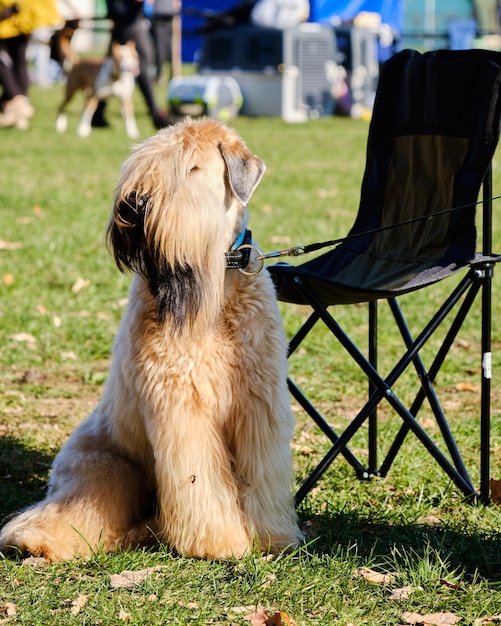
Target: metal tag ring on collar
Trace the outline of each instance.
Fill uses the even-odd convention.
[[[256,275],[263,269],[264,265],[264,260],[262,259],[258,261],[258,268],[252,271],[248,271],[243,268],[239,268],[238,271],[245,275],[252,276]],[[250,244],[243,244],[236,249],[238,250],[247,249],[254,250],[258,253],[258,257],[262,255],[262,251],[254,245]]]

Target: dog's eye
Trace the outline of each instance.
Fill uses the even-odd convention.
[[[190,170],[190,174],[195,172],[199,170],[200,168],[196,165],[194,165]]]

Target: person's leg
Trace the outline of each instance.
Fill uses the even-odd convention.
[[[139,74],[136,79],[136,81],[142,94],[154,125],[158,129],[166,126],[168,123],[165,116],[159,109],[154,96],[152,83],[148,72],[152,62],[152,47],[147,25],[143,19],[133,24],[125,33],[127,37],[135,42],[139,58]]]
[[[163,67],[166,62],[171,63],[172,51],[172,18],[154,18],[152,26],[152,35],[154,43],[155,55],[155,61],[156,81],[160,80],[163,71]],[[169,80],[171,77],[172,71],[170,69],[169,74]]]
[[[22,91],[19,85],[15,74],[13,61],[4,45],[0,49],[0,84],[3,88],[3,93],[0,100],[3,104],[18,95],[22,95]]]
[[[4,88],[0,101],[2,109],[0,116],[0,127],[8,127],[15,126],[21,129],[28,129],[28,120],[33,114],[34,110],[26,96],[28,87],[28,79],[26,57],[26,51],[28,39],[25,35],[15,38],[5,39],[1,42],[0,51],[0,85]]]
[[[4,40],[6,44],[7,51],[13,62],[13,71],[22,95],[26,96],[28,91],[29,81],[26,55],[29,39],[29,37],[25,35],[20,35],[20,36]]]

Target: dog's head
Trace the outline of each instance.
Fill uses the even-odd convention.
[[[124,164],[116,192],[114,207],[107,232],[108,244],[120,271],[134,270],[147,281],[155,302],[159,324],[168,320],[178,332],[197,323],[206,328],[219,312],[222,303],[226,265],[225,254],[247,222],[246,206],[265,170],[263,161],[251,153],[235,131],[214,120],[189,120],[161,131],[138,146]]]
[[[111,55],[114,62],[119,73],[128,72],[137,77],[139,73],[139,58],[135,43],[130,40],[123,44],[113,40],[111,47]]]

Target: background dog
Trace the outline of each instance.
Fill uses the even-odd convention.
[[[137,147],[124,164],[107,233],[108,242],[120,271],[135,271],[127,309],[115,342],[113,360],[106,388],[97,408],[73,433],[54,461],[46,499],[12,519],[0,533],[0,549],[14,548],[52,560],[67,559],[100,549],[111,551],[160,539],[184,555],[210,558],[241,557],[255,548],[273,552],[297,545],[300,537],[291,491],[292,465],[290,445],[294,423],[286,381],[286,342],[270,276],[266,271],[251,276],[227,267],[226,254],[248,225],[246,205],[265,171],[264,163],[250,152],[236,132],[214,120],[189,121],[163,130]]]
[[[81,59],[72,63],[67,75],[65,97],[59,108],[56,123],[56,130],[61,133],[66,131],[67,125],[67,117],[65,109],[77,90],[83,90],[86,97],[86,105],[77,130],[77,134],[82,137],[90,136],[92,118],[97,108],[99,101],[113,95],[121,99],[121,108],[127,134],[130,138],[138,138],[140,134],[136,122],[134,113],[133,96],[135,85],[135,79],[139,71],[139,60],[134,42],[128,42],[123,45],[113,41],[110,56],[103,60],[87,59]]]

